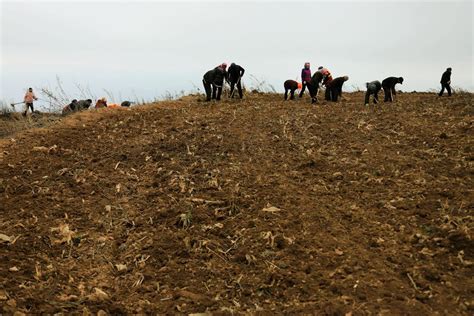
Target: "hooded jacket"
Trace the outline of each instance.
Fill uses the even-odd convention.
[[[315,87],[319,86],[319,85],[322,81],[324,76],[322,72],[320,71],[316,71],[313,75],[309,83]]]
[[[367,83],[367,91],[371,93],[375,93],[381,90],[382,85],[381,85],[380,81],[376,80],[369,83]]]
[[[341,89],[345,81],[347,81],[345,77],[337,77],[327,84],[326,86],[331,89]]]
[[[400,83],[401,85],[403,82],[403,78],[401,77],[388,77],[382,81],[382,87],[389,88],[394,88],[396,84]]]
[[[442,74],[442,75],[440,83],[443,84],[447,84],[451,81],[450,77],[451,79],[451,71],[447,70]]]
[[[226,71],[222,68],[218,66],[211,70],[205,73],[205,74],[203,78],[205,82],[219,86],[222,86],[225,78],[227,74]]]
[[[244,75],[245,71],[245,69],[239,65],[237,65],[234,63],[232,63],[228,70],[228,73],[229,81],[235,83]]]

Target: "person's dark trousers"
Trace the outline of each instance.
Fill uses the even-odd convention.
[[[239,95],[242,100],[243,96],[243,93],[241,84],[240,79],[237,83],[233,82],[231,82],[230,87],[230,96],[233,96],[233,93],[235,86],[237,87]]]
[[[26,107],[24,112],[23,114],[25,117],[27,113],[29,108],[31,109],[31,113],[35,112],[34,111],[33,103],[26,103]]]
[[[383,87],[384,93],[385,94],[384,101],[385,102],[390,101],[388,102],[393,102],[393,96],[392,89],[389,87]]]
[[[316,103],[317,101],[318,86],[315,87],[310,84],[308,84],[308,88],[312,101],[312,103]]]
[[[302,84],[302,88],[299,94],[300,99],[302,97],[303,97],[305,90],[307,85],[306,82],[303,82]]]
[[[331,101],[332,97],[331,99],[332,92],[331,90],[333,90],[330,87],[326,87],[325,94],[325,100],[327,101]]]
[[[439,96],[442,96],[444,94],[444,90],[446,89],[448,93],[448,96],[451,96],[452,93],[451,88],[449,84],[442,84],[442,88],[439,94]]]
[[[342,89],[334,88],[332,88],[330,93],[331,93],[332,100],[333,102],[337,102],[338,98],[338,96],[342,94]]]
[[[222,86],[219,86],[213,85],[212,90],[212,99],[216,99],[218,102],[221,98],[222,90]]]
[[[374,104],[377,104],[378,102],[378,91],[376,92],[371,91],[367,90],[365,97],[365,104],[369,104],[370,96],[371,95],[373,94],[374,96]]]
[[[211,93],[212,91],[211,84],[207,82],[204,80],[203,79],[203,83],[206,94],[206,101],[210,101],[211,99]]]

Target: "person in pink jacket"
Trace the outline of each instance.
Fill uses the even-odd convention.
[[[38,99],[35,95],[32,88],[29,88],[24,97],[25,109],[23,116],[26,116],[29,108],[31,108],[31,112],[33,113],[34,112],[33,101]]]

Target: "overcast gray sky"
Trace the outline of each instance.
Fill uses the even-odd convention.
[[[449,66],[453,67],[452,85],[473,91],[473,1],[419,1],[387,2],[383,1],[249,2],[182,2],[94,1],[82,2],[2,1],[0,6],[1,30],[1,81],[0,100],[21,100],[25,89],[30,86],[37,88],[55,85],[55,77],[59,76],[72,97],[76,96],[75,84],[88,85],[97,97],[103,95],[103,89],[110,90],[119,99],[133,99],[135,95],[148,99],[161,96],[167,91],[191,90],[196,86],[201,87],[202,74],[222,62],[241,64],[252,75],[271,84],[280,92],[285,79],[297,79],[304,62],[310,61],[314,72],[320,64],[330,69],[334,76],[349,75],[347,87],[356,86],[363,88],[365,82],[392,76],[403,76],[405,81],[401,89],[405,91],[438,89],[441,74]],[[252,85],[251,77],[246,75],[243,83]]]

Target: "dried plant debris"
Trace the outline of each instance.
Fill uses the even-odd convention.
[[[90,111],[73,114],[41,129],[27,129],[0,140],[0,315],[54,314],[59,315],[186,314],[191,315],[250,314],[391,315],[472,315],[474,310],[472,273],[474,260],[472,168],[474,163],[472,94],[458,94],[442,99],[426,93],[400,93],[395,103],[364,107],[362,92],[348,94],[342,102],[311,105],[308,97],[285,103],[278,94],[248,94],[244,100],[230,99],[203,104],[196,95],[122,111]]]

